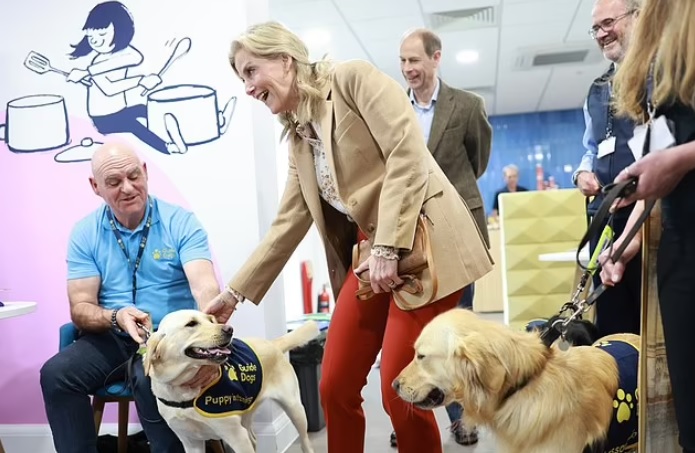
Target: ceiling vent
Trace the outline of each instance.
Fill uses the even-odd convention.
[[[495,26],[498,24],[498,15],[495,6],[482,7],[438,12],[427,15],[427,19],[428,27],[438,32],[458,31]]]
[[[518,54],[514,62],[514,69],[521,70],[559,66],[595,64],[603,62],[603,56],[598,47],[590,43],[582,43],[580,44],[569,44],[552,47],[520,49]]]

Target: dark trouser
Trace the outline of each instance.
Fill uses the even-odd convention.
[[[641,279],[642,265],[641,254],[637,254],[627,265],[621,282],[613,287],[608,288],[598,299],[596,303],[596,324],[600,336],[618,333],[630,333],[639,335],[641,326],[640,320],[641,316]],[[613,225],[615,239],[624,231],[627,220],[626,216],[615,219]],[[594,236],[590,240],[590,253],[593,254],[599,238]],[[593,276],[593,283],[595,288],[602,284],[599,272]]]
[[[133,105],[113,114],[102,116],[95,116],[91,118],[93,123],[98,131],[102,134],[106,135],[114,133],[130,133],[154,149],[165,154],[169,154],[165,141],[139,122],[137,118],[147,118],[147,107],[144,105]]]
[[[106,383],[125,379],[126,362],[136,351],[139,346],[129,337],[124,337],[111,332],[99,334],[86,334],[51,358],[41,367],[40,380],[47,417],[52,431],[55,449],[59,453],[97,453],[97,437],[89,395]],[[158,410],[156,400],[151,391],[149,378],[144,376],[142,362],[139,357],[134,363],[132,382],[133,394],[141,424],[150,443],[151,453],[184,452],[183,448],[177,437],[161,417]]]
[[[474,291],[474,283],[471,284],[463,289],[463,292],[460,300],[458,306],[460,308],[472,309],[473,305]],[[462,406],[458,403],[453,403],[445,407],[448,415],[449,419],[452,424],[461,420],[463,414],[463,410]]]
[[[695,318],[695,232],[666,228],[662,233],[657,259],[657,282],[668,365],[672,387],[673,398],[679,431],[679,440],[684,452],[695,452],[695,369],[693,365],[695,354],[692,338],[693,322]]]
[[[474,293],[475,292],[474,283],[471,284],[463,289],[463,293],[459,302],[458,307],[472,309],[473,305]]]

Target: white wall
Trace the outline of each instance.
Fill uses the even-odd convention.
[[[129,75],[145,75],[160,71],[173,49],[170,44],[187,37],[192,41],[190,51],[176,61],[162,76],[162,83],[157,89],[185,84],[205,85],[216,99],[219,111],[233,95],[238,97],[234,114],[225,133],[207,143],[191,145],[186,154],[165,154],[145,144],[133,131],[103,135],[96,130],[87,107],[87,86],[66,81],[65,76],[52,72],[37,74],[24,67],[24,61],[31,50],[48,57],[52,66],[68,72],[89,67],[94,55],[71,61],[67,55],[84,35],[83,26],[89,13],[101,0],[74,0],[67,2],[24,0],[2,9],[0,24],[9,44],[3,47],[0,77],[0,125],[5,124],[6,106],[13,100],[27,95],[50,94],[62,97],[71,141],[39,152],[19,152],[8,147],[14,138],[0,133],[0,216],[13,222],[0,222],[0,288],[12,289],[3,299],[38,301],[37,312],[21,318],[2,320],[2,332],[13,344],[0,359],[0,369],[9,371],[0,375],[0,430],[10,453],[14,451],[12,437],[21,438],[22,451],[43,451],[48,433],[38,380],[40,366],[57,351],[58,327],[69,319],[65,285],[65,253],[68,234],[74,224],[101,202],[88,188],[89,161],[63,163],[58,161],[63,152],[77,145],[85,136],[99,142],[117,138],[134,144],[149,168],[151,194],[193,210],[207,230],[216,267],[223,283],[233,276],[265,233],[277,209],[278,184],[276,162],[278,151],[271,133],[276,122],[265,107],[245,96],[243,86],[230,68],[227,59],[230,41],[250,24],[268,19],[268,0],[209,0],[203,3],[178,0],[123,1],[135,22],[135,35],[131,45],[144,56],[142,64],[128,68]],[[239,336],[277,337],[286,331],[284,281],[279,278],[259,308],[245,303],[232,319]],[[260,451],[283,451],[296,434],[278,409],[268,404],[260,409],[256,420]],[[57,119],[37,107],[23,128],[17,129],[18,120],[13,120],[12,136],[43,137]],[[179,115],[181,129],[198,130],[214,125],[219,112],[207,108],[186,119],[184,112]],[[140,95],[140,88],[127,92],[129,105],[142,104],[152,113],[153,97]],[[153,127],[154,118],[140,118],[141,125]],[[105,422],[116,422],[113,412],[107,411]],[[185,101],[178,97],[175,104],[182,106]]]

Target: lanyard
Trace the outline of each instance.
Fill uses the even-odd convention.
[[[606,132],[605,139],[607,139],[614,135],[613,131],[614,123],[614,109],[612,103],[613,103],[612,82],[609,86],[609,92],[607,110],[607,117]]]
[[[611,104],[612,102],[612,95],[609,99],[609,102],[607,116],[607,122],[605,139],[607,139],[613,136],[614,135],[613,130],[614,117],[613,108]]]
[[[135,304],[135,300],[137,288],[136,276],[144,251],[148,237],[152,221],[153,203],[148,196],[149,212],[144,228],[137,255],[134,264],[132,280],[132,290],[133,304]],[[121,234],[117,227],[111,210],[107,207],[106,213],[112,230],[117,241],[126,258],[128,264],[130,267],[131,260]]]

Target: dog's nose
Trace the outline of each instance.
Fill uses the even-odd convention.
[[[395,379],[392,384],[393,389],[397,392],[399,391],[401,385],[399,380],[397,379]]]
[[[225,325],[222,326],[222,332],[226,334],[231,336],[233,333],[233,327],[230,325],[225,324]]]

